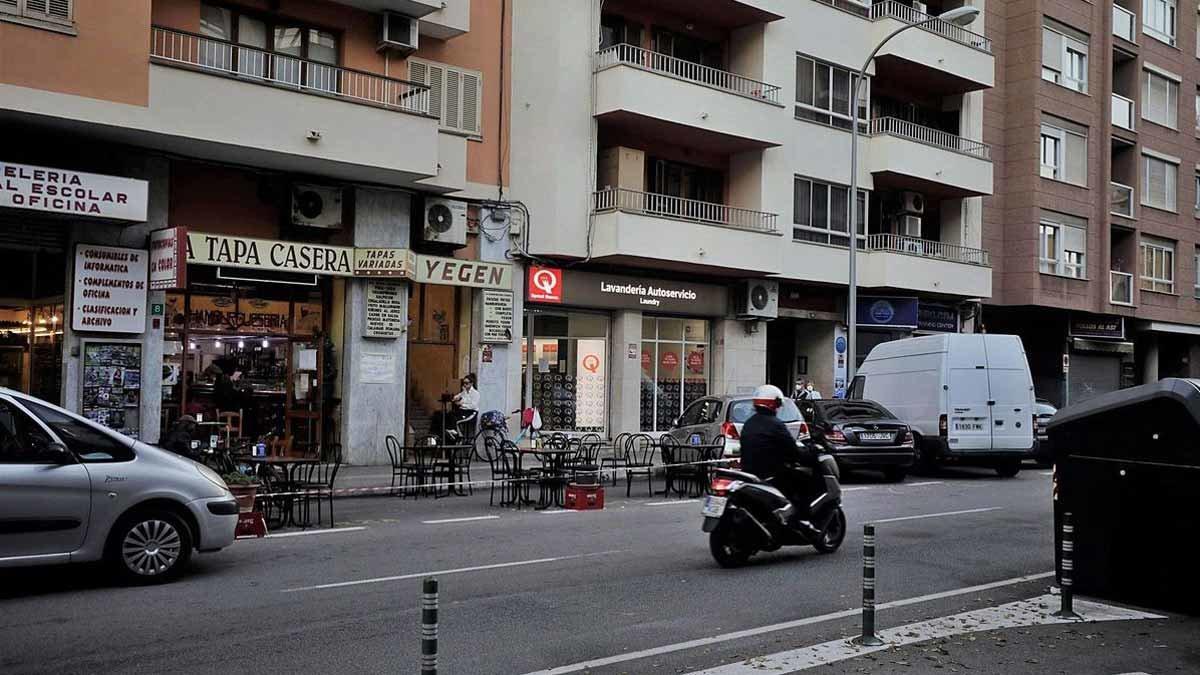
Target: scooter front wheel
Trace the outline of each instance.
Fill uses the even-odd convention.
[[[821,553],[831,553],[838,550],[845,538],[847,529],[847,521],[842,508],[838,506],[821,536],[813,545],[816,550]]]
[[[744,565],[752,555],[752,551],[745,550],[736,545],[729,527],[718,526],[715,530],[710,533],[709,540],[711,554],[717,563],[723,568],[735,568]]]

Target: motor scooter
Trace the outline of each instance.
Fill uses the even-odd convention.
[[[753,474],[738,470],[721,468],[715,470],[713,482],[702,508],[704,518],[703,531],[709,533],[710,550],[717,563],[723,567],[743,566],[754,553],[773,551],[787,545],[811,545],[820,553],[832,553],[840,547],[846,535],[846,518],[841,506],[840,474],[835,460],[829,454],[819,454],[811,468],[813,489],[803,497],[809,501],[805,510],[808,519],[807,524],[796,521],[797,506],[777,488]]]

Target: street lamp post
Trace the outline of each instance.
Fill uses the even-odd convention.
[[[857,326],[857,278],[856,273],[857,234],[858,150],[859,122],[858,103],[862,83],[866,76],[866,72],[879,50],[890,40],[904,31],[939,21],[944,21],[964,28],[974,21],[981,11],[975,6],[963,6],[945,12],[935,17],[929,17],[919,22],[904,25],[891,33],[876,45],[855,75],[851,101],[852,114],[851,173],[850,185],[848,267],[847,350],[847,375],[845,385],[847,390],[854,377],[856,368]]]

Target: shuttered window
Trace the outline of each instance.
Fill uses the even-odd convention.
[[[1174,293],[1174,268],[1175,246],[1174,241],[1143,235],[1140,242],[1141,263],[1140,286],[1141,290],[1166,293]]]
[[[1143,74],[1142,116],[1145,119],[1173,129],[1177,127],[1177,118],[1179,87],[1179,82],[1177,78],[1169,77],[1162,73],[1146,69]]]
[[[71,24],[73,20],[73,0],[0,0],[0,15],[11,14],[31,19],[43,20],[56,23]]]
[[[480,73],[433,62],[409,58],[409,80],[430,87],[430,113],[438,117],[443,129],[465,133],[474,136],[482,135],[481,115],[482,95],[482,77]]]
[[[1177,179],[1179,161],[1151,155],[1144,153],[1143,184],[1143,191],[1142,204],[1147,206],[1170,211],[1176,211]]]
[[[1043,121],[1041,127],[1041,176],[1087,187],[1087,127],[1062,119],[1043,114]]]

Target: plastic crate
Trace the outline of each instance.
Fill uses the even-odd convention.
[[[566,487],[564,505],[566,509],[575,510],[599,510],[604,508],[605,492],[603,485],[584,485],[572,483]]]

